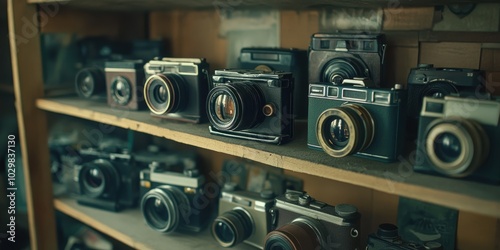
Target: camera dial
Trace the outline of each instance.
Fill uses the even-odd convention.
[[[366,66],[360,60],[353,58],[349,58],[339,57],[331,60],[324,66],[322,76],[320,81],[325,82],[330,82],[336,85],[341,85],[345,79],[352,79],[356,77],[369,77],[368,70]]]

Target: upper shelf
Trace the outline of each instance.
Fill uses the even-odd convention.
[[[186,144],[235,156],[244,158],[276,167],[369,188],[391,194],[403,196],[433,203],[457,209],[500,218],[500,186],[496,186],[448,178],[419,174],[412,171],[411,164],[406,161],[388,164],[355,157],[333,158],[322,152],[308,149],[306,145],[306,130],[304,124],[298,124],[294,140],[287,144],[279,146],[212,135],[208,131],[207,124],[189,124],[167,121],[151,116],[148,111],[127,111],[112,109],[103,103],[80,99],[75,97],[65,97],[61,98],[37,99],[37,106],[44,110],[86,119],[101,123],[133,130]]]
[[[373,8],[380,7],[385,8],[392,7],[396,8],[401,7],[426,6],[445,5],[455,3],[499,2],[497,0],[483,0],[479,1],[469,0],[421,0],[417,1],[413,0],[359,0],[355,1],[349,0],[300,0],[296,1],[286,0],[278,0],[274,1],[262,0],[190,0],[185,0],[181,1],[175,0],[145,0],[141,1],[133,0],[105,0],[101,1],[89,0],[27,0],[28,3],[58,3],[79,8],[83,8],[109,10],[169,10],[177,8],[204,9],[214,8],[231,10],[237,8],[267,8],[290,9],[318,8],[331,6],[344,7],[367,8]]]

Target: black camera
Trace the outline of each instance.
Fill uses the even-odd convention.
[[[206,202],[203,186],[205,182],[205,178],[201,176],[197,167],[197,162],[195,157],[186,155],[172,154],[168,159],[162,162],[152,162],[149,169],[145,169],[140,172],[141,211],[146,222],[149,227],[157,231],[164,233],[170,233],[176,231],[180,231],[199,232],[207,224],[209,217],[209,212],[211,211],[210,202]]]
[[[179,120],[188,122],[199,123],[206,121],[206,98],[209,87],[209,79],[208,75],[209,65],[205,59],[185,58],[164,58],[149,61],[144,67],[147,79],[144,86],[144,94],[146,103],[153,115],[168,119]]]
[[[373,233],[368,236],[368,242],[365,250],[384,250],[388,249],[395,250],[441,250],[443,249],[442,245],[438,242],[433,241],[427,242],[422,244],[413,242],[407,242],[402,239],[399,235],[398,231],[398,227],[392,224],[384,223],[385,224],[380,224],[376,233]]]
[[[292,73],[276,71],[247,70],[241,69],[235,70],[227,69],[225,70],[216,70],[213,79],[214,86],[209,93],[207,99],[208,118],[211,124],[209,127],[210,133],[220,135],[277,144],[286,143],[293,137],[293,102],[292,98],[293,84]]]
[[[331,206],[323,202],[315,200],[305,192],[293,191],[288,190],[285,194],[276,198],[275,206],[271,211],[276,229],[267,235],[264,245],[265,250],[283,249],[287,250],[300,249],[359,249],[360,243],[360,214],[355,206],[347,204],[340,204],[336,206]]]
[[[143,94],[144,68],[143,70],[144,62],[141,60],[121,60],[119,61],[107,61],[105,64],[106,86],[107,90],[107,101],[109,106],[122,109],[133,110],[142,110],[145,106]]]
[[[308,136],[307,143],[310,148],[322,150],[334,157],[343,157],[353,154],[357,156],[388,162],[395,161],[399,155],[404,145],[405,126],[406,118],[406,91],[401,89],[399,85],[391,89],[368,88],[344,85],[337,86],[326,83],[313,83],[309,87]]]
[[[274,194],[269,189],[259,193],[244,191],[226,190],[222,192],[219,203],[219,215],[212,224],[211,230],[214,237],[219,244],[224,247],[232,247],[242,242],[261,248],[267,233],[271,231],[272,225],[270,210],[274,203]]]
[[[118,211],[124,208],[136,207],[139,196],[139,173],[130,154],[125,149],[121,152],[109,152],[92,148],[88,148],[79,150],[82,164],[75,167],[75,180],[77,195],[77,202],[81,204],[112,211]]]
[[[432,64],[421,64],[416,68],[412,68],[408,76],[408,116],[411,122],[407,125],[418,124],[418,117],[422,107],[423,98],[426,96],[437,97],[443,97],[452,94],[457,94],[470,95],[479,94],[484,95],[485,89],[482,82],[484,78],[484,72],[480,70],[460,68],[434,68]],[[410,128],[412,132],[417,130],[416,126],[414,128]]]
[[[77,72],[75,79],[75,89],[78,96],[85,98],[106,97],[106,79],[104,70],[105,70],[105,60],[98,60],[91,63]]]
[[[317,33],[312,36],[309,55],[309,83],[320,82],[330,82],[340,86],[345,79],[362,78],[368,78],[379,88],[384,81],[384,75],[385,37],[383,34],[369,34]]]
[[[500,160],[500,128],[499,124],[500,112],[500,100],[485,100],[452,96],[446,96],[442,98],[424,97],[419,124],[417,147],[417,160],[414,167],[415,171],[427,173],[439,173],[449,177],[470,179],[479,181],[500,184],[500,168],[498,164]]]
[[[293,110],[295,117],[304,119],[307,118],[307,89],[308,85],[307,66],[307,51],[298,49],[270,48],[242,48],[240,55],[240,68],[245,69],[254,69],[268,71],[268,72],[275,71],[291,72],[294,78],[293,95]]]

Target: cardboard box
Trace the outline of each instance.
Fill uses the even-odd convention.
[[[435,67],[460,68],[464,68],[479,69],[480,65],[481,49],[481,43],[465,43],[443,42],[438,43],[428,42],[424,42],[420,44],[420,54],[419,63],[434,64]]]
[[[389,31],[390,30],[429,30],[433,28],[434,14],[434,7],[421,7],[417,8],[386,8],[382,11],[384,12],[383,19],[383,30]]]
[[[495,96],[500,96],[500,71],[495,72],[487,71],[486,74],[486,88],[488,92]]]
[[[417,66],[418,62],[418,47],[389,47],[387,51],[385,60],[386,64],[386,74],[387,86],[392,86],[395,84],[401,84],[406,87],[407,81],[408,75],[411,69]]]
[[[482,49],[481,55],[480,68],[480,69],[488,71],[500,71],[500,49]]]

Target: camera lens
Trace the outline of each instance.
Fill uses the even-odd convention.
[[[266,237],[264,247],[265,250],[290,250],[313,249],[323,249],[322,246],[324,242],[325,236],[324,234],[325,230],[322,224],[315,220],[305,217],[301,217],[288,224],[281,227],[276,230],[269,233]]]
[[[374,129],[373,120],[369,112],[361,106],[352,104],[348,104],[340,107],[325,110],[318,118],[316,126],[316,136],[320,145],[326,153],[334,157],[343,157],[366,149],[371,144],[375,132]]]
[[[111,95],[113,99],[117,104],[124,105],[128,104],[130,102],[132,95],[132,88],[130,83],[129,80],[124,77],[120,76],[118,76],[113,79],[111,86]]]
[[[364,66],[363,62],[357,59],[353,58],[345,58],[339,57],[331,60],[324,66],[321,77],[321,82],[330,82],[336,85],[341,85],[344,79],[352,79],[356,77],[369,77],[368,73],[368,69]]]
[[[247,212],[242,209],[234,209],[223,214],[217,217],[214,221],[212,225],[212,233],[214,237],[221,246],[226,247],[231,247],[236,245],[248,238],[252,234],[253,230],[253,224],[252,220],[250,216]]]
[[[91,197],[95,198],[102,197],[108,197],[115,195],[119,188],[120,181],[119,183],[120,178],[118,173],[113,165],[109,162],[102,159],[98,159],[92,162],[83,164],[82,168],[79,173],[79,181],[81,189],[82,194]]]
[[[265,118],[262,112],[262,108],[264,105],[264,100],[262,92],[256,85],[249,83],[241,82],[239,83],[223,84],[215,87],[209,92],[207,100],[208,104],[207,106],[210,122],[215,128],[225,130],[242,130],[251,128],[260,123]]]
[[[157,74],[149,77],[146,81],[144,88],[144,94],[146,103],[151,111],[155,114],[161,115],[162,114],[176,112],[181,109],[188,101],[188,96],[185,92],[184,87],[185,83],[181,76],[174,74]]]
[[[78,95],[85,98],[89,98],[94,95],[105,91],[105,76],[103,71],[97,68],[84,68],[78,72],[75,78],[75,89]]]
[[[142,213],[146,222],[152,229],[165,233],[169,233],[176,230],[180,225],[185,224],[187,217],[191,214],[190,205],[188,198],[182,191],[175,187],[167,185],[162,185],[147,192],[143,197],[141,201],[141,207]]]
[[[483,128],[476,121],[459,118],[447,118],[443,119],[436,119],[433,123],[429,124],[425,140],[425,148],[428,158],[436,170],[444,174],[454,177],[464,177],[472,173],[483,164],[489,153],[489,140]]]

